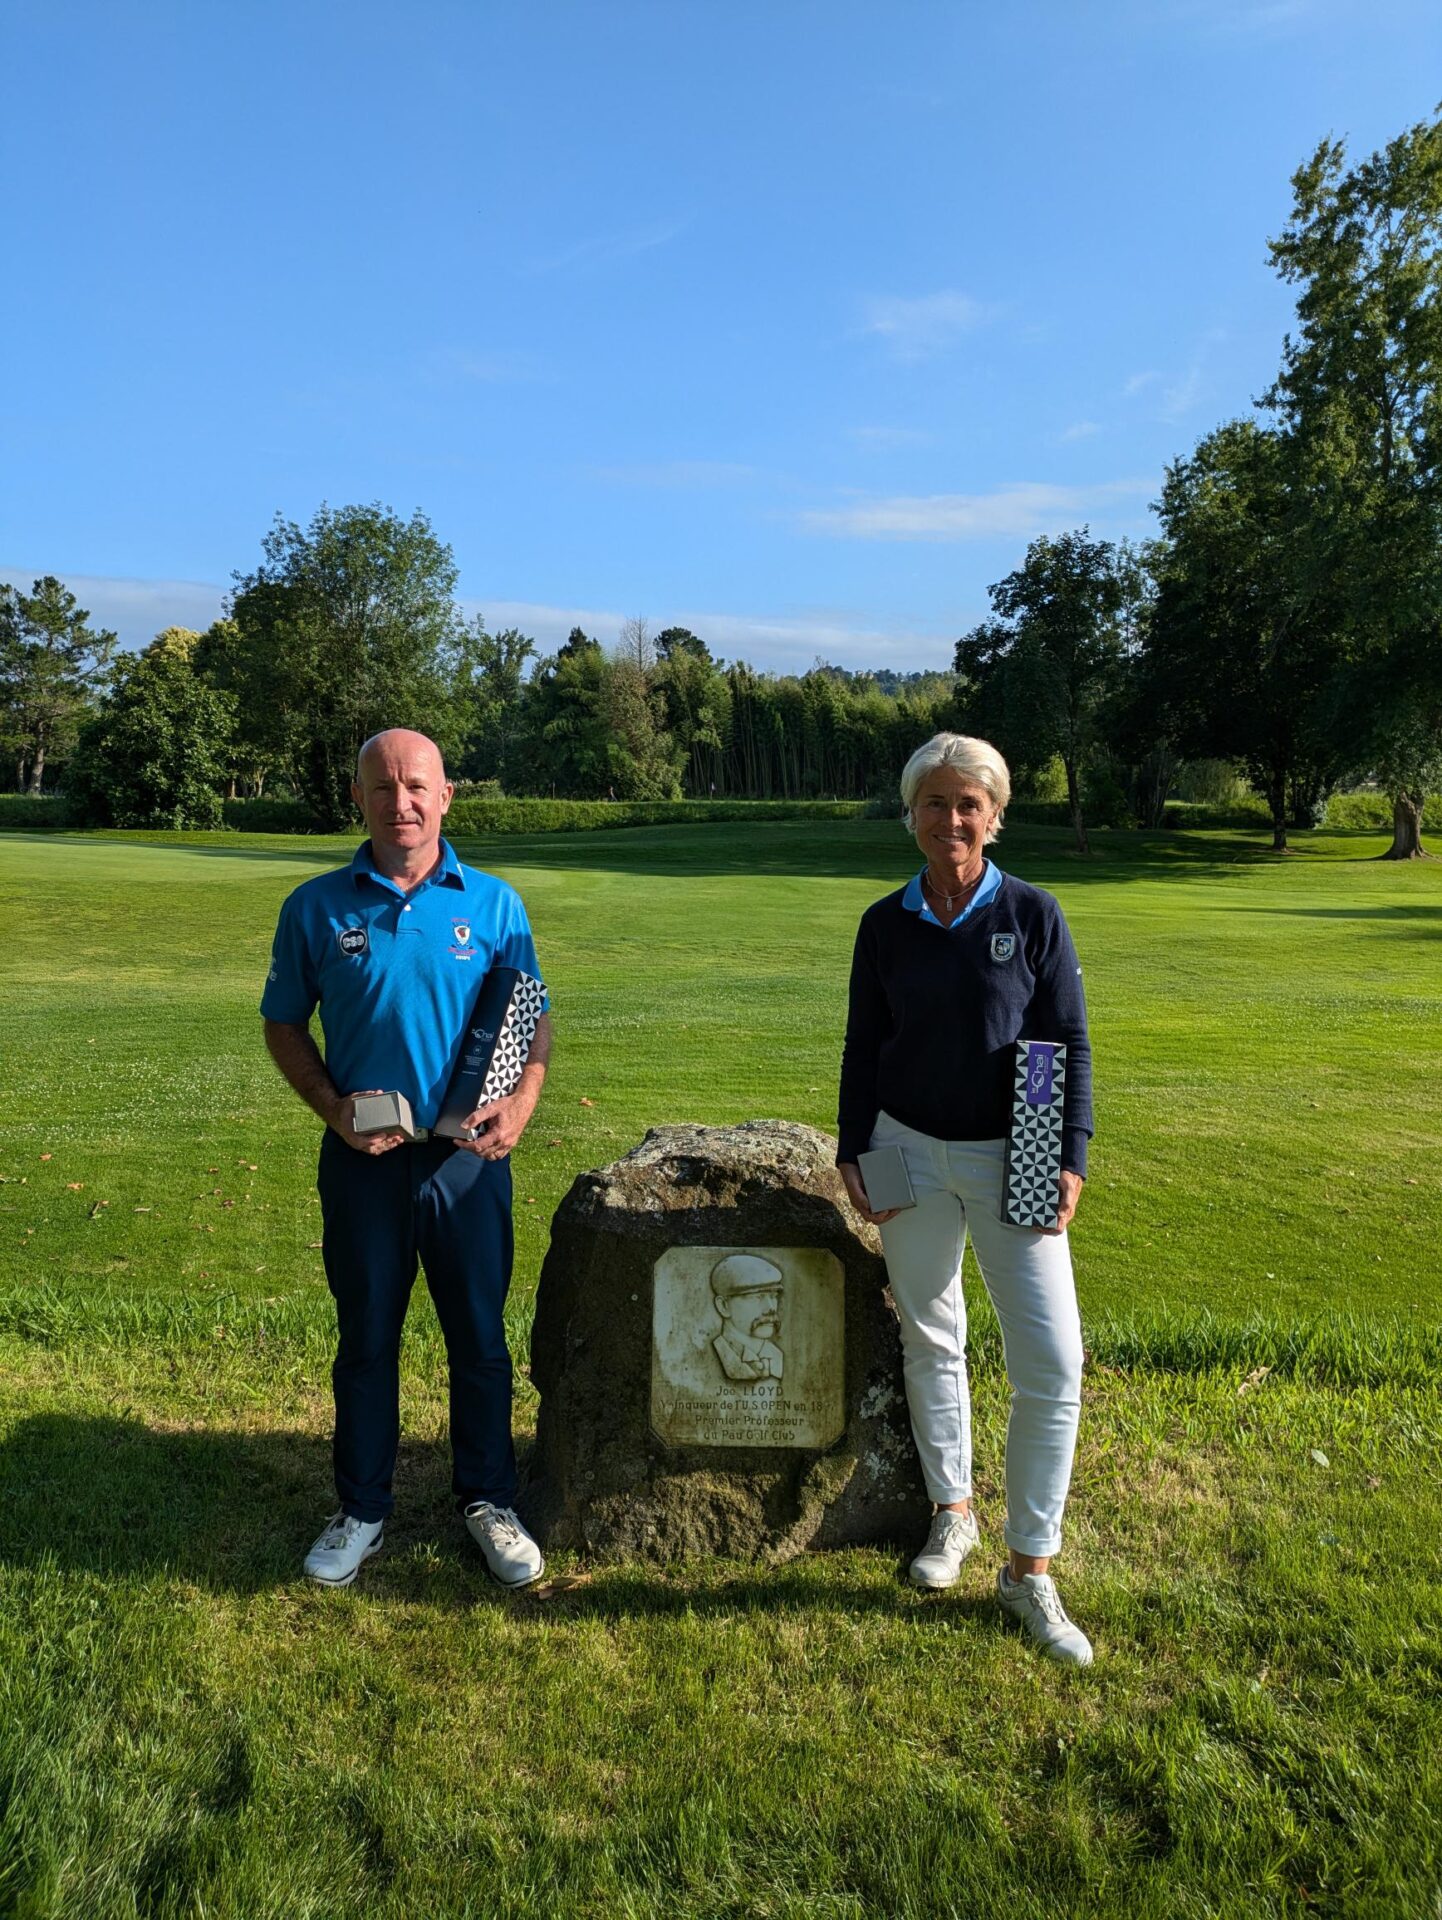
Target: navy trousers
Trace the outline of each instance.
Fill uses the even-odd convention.
[[[511,1434],[512,1369],[502,1321],[513,1254],[510,1160],[486,1161],[443,1140],[397,1147],[379,1156],[361,1155],[328,1130],[322,1142],[317,1183],[322,1205],[324,1265],[338,1315],[339,1339],[333,1374],[336,1419],[334,1447],[335,1481],[343,1512],[366,1521],[382,1520],[393,1508],[392,1481],[399,1440],[399,1348],[419,1259],[447,1345],[454,1488],[458,1507],[480,1499],[512,1507],[516,1492],[516,1466]]]

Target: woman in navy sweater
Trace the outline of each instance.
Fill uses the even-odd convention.
[[[971,1447],[961,1266],[968,1233],[1000,1323],[1012,1393],[1006,1459],[1008,1561],[998,1570],[998,1596],[1052,1658],[1089,1665],[1092,1646],[1063,1610],[1048,1565],[1059,1548],[1080,1408],[1082,1346],[1067,1234],[1082,1189],[1091,1124],[1091,1063],[1080,969],[1062,913],[1054,898],[1000,871],[987,856],[1011,793],[1007,764],[988,742],[943,732],[917,750],[902,773],[902,803],[926,865],[904,888],[873,904],[861,919],[854,955],[840,1093],[838,1167],[855,1208],[879,1228],[902,1331],[905,1381],[913,1430],[934,1515],[928,1540],[909,1570],[914,1583],[930,1590],[950,1586],[979,1538],[971,1503]],[[1014,1227],[1001,1219],[1003,1160],[1011,1110],[1016,1040],[1023,1037],[1067,1043],[1059,1227],[1050,1232]],[[901,1211],[872,1212],[856,1160],[868,1148],[895,1145],[903,1154],[917,1204]]]

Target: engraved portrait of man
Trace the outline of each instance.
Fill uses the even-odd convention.
[[[710,1282],[715,1310],[722,1322],[721,1331],[710,1343],[727,1378],[734,1381],[781,1380],[785,1358],[779,1342],[784,1274],[769,1260],[756,1254],[732,1253],[719,1260],[711,1270]]]

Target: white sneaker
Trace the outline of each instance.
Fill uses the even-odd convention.
[[[1010,1577],[1008,1567],[1003,1564],[998,1573],[997,1589],[1002,1606],[1022,1622],[1044,1653],[1061,1663],[1086,1667],[1093,1662],[1093,1648],[1086,1636],[1067,1616],[1050,1575],[1028,1573],[1015,1583]]]
[[[465,1525],[481,1550],[493,1577],[505,1587],[519,1587],[532,1583],[543,1575],[544,1563],[540,1549],[522,1526],[513,1510],[500,1508],[488,1502],[474,1502],[465,1509]]]
[[[304,1573],[319,1584],[340,1588],[352,1583],[364,1561],[379,1551],[382,1545],[383,1521],[370,1523],[338,1511],[331,1519],[306,1556],[304,1563]]]
[[[911,1562],[909,1573],[913,1585],[928,1590],[940,1590],[955,1584],[965,1560],[979,1542],[978,1524],[971,1509],[961,1512],[938,1508],[933,1517],[927,1540],[921,1553]]]

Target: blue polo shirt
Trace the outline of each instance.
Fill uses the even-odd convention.
[[[400,1091],[409,1099],[416,1124],[429,1128],[436,1123],[480,985],[492,965],[514,966],[538,977],[540,969],[521,897],[506,882],[460,863],[448,842],[441,841],[442,863],[420,886],[406,893],[376,869],[367,840],[347,867],[315,877],[294,890],[282,904],[260,1012],[268,1020],[304,1026],[319,1004],[327,1070],[343,1094],[369,1089]]]

